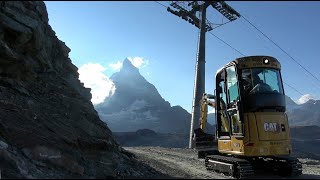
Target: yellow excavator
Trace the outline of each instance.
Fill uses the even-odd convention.
[[[292,147],[290,139],[290,130],[286,113],[285,96],[281,74],[281,66],[279,62],[276,58],[268,56],[248,56],[235,59],[216,72],[216,89],[213,95],[204,93],[201,103],[201,107],[200,128],[193,131],[198,153],[198,158],[205,158],[205,165],[207,169],[230,175],[236,178],[246,178],[261,170],[271,170],[282,176],[298,176],[302,174],[302,166],[298,159],[291,156],[292,151]],[[207,121],[208,106],[215,107],[215,117],[216,125],[213,134],[205,132]]]

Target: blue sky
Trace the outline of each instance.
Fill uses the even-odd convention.
[[[94,2],[86,1],[49,1],[45,2],[49,16],[49,22],[59,39],[65,42],[71,50],[69,55],[72,61],[81,71],[80,76],[89,83],[84,83],[93,87],[93,93],[106,95],[108,90],[112,88],[112,83],[108,79],[116,70],[125,58],[129,57],[140,70],[141,74],[151,83],[155,85],[162,97],[174,105],[180,105],[190,112],[192,108],[193,88],[198,37],[198,29],[180,18],[170,13],[162,6],[153,1],[145,2],[138,1],[134,2],[126,1],[98,1]],[[268,1],[225,1],[266,34],[319,79],[320,75],[319,71],[320,63],[319,58],[320,26],[318,18],[320,17],[320,2]],[[246,55],[268,55],[276,57],[282,63],[282,76],[284,81],[308,97],[319,99],[320,95],[320,83],[308,74],[284,53],[265,38],[244,20],[242,18],[210,31]],[[207,32],[206,43],[206,93],[213,93],[215,80],[214,78],[216,71],[229,61],[242,56]],[[222,16],[218,14],[212,9],[208,11],[207,18],[214,23],[222,22]],[[285,93],[297,102],[302,95],[285,85]],[[161,3],[168,6],[169,2],[163,1]]]

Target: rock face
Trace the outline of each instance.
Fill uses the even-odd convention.
[[[77,68],[71,62],[68,56],[70,49],[56,37],[55,33],[48,23],[48,16],[44,2],[20,1],[1,1],[0,6],[0,168],[2,178],[70,178],[83,177],[100,178],[135,176],[134,162],[128,155],[115,141],[109,128],[101,121],[92,104],[90,90],[83,87],[78,78]]]
[[[170,106],[170,103],[163,99],[155,87],[155,86],[150,83],[140,74],[138,69],[132,65],[132,63],[126,58],[120,71],[113,74],[110,78],[115,85],[115,91],[113,95],[105,99],[103,103],[99,104],[95,107],[98,112],[101,119],[105,121],[113,132],[134,132],[140,129],[150,129],[157,132],[170,133],[189,133],[191,116],[186,110],[179,106]]]

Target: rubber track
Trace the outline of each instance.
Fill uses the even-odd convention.
[[[284,158],[287,162],[288,163],[287,166],[289,168],[283,169],[287,172],[283,173],[287,175],[285,176],[300,176],[302,173],[302,165],[298,159],[294,158]]]
[[[246,161],[248,160],[232,157],[223,156],[217,155],[207,155],[205,159],[205,164],[207,169],[215,171],[215,169],[211,166],[210,165],[208,161],[209,159],[213,160],[230,164],[233,164],[234,170],[234,171],[231,175],[236,178],[241,179],[249,177],[253,175],[254,175],[254,171],[249,161]],[[224,173],[226,172],[221,172]]]

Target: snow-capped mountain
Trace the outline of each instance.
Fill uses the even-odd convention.
[[[119,72],[114,73],[110,78],[113,82],[115,86],[115,91],[113,95],[105,99],[105,101],[95,106],[96,109],[100,117],[110,128],[114,132],[122,132],[135,131],[139,129],[150,129],[157,132],[170,133],[189,133],[190,129],[191,114],[181,107],[179,106],[171,106],[169,102],[162,98],[155,86],[150,83],[139,73],[139,69],[132,65],[132,64],[128,59],[124,59],[122,67]]]
[[[305,126],[306,125],[310,126],[311,125],[317,125],[317,127],[320,123],[320,100],[316,100],[310,99],[304,103],[300,104],[298,104],[288,97],[286,97],[287,112],[290,126],[301,125]]]

